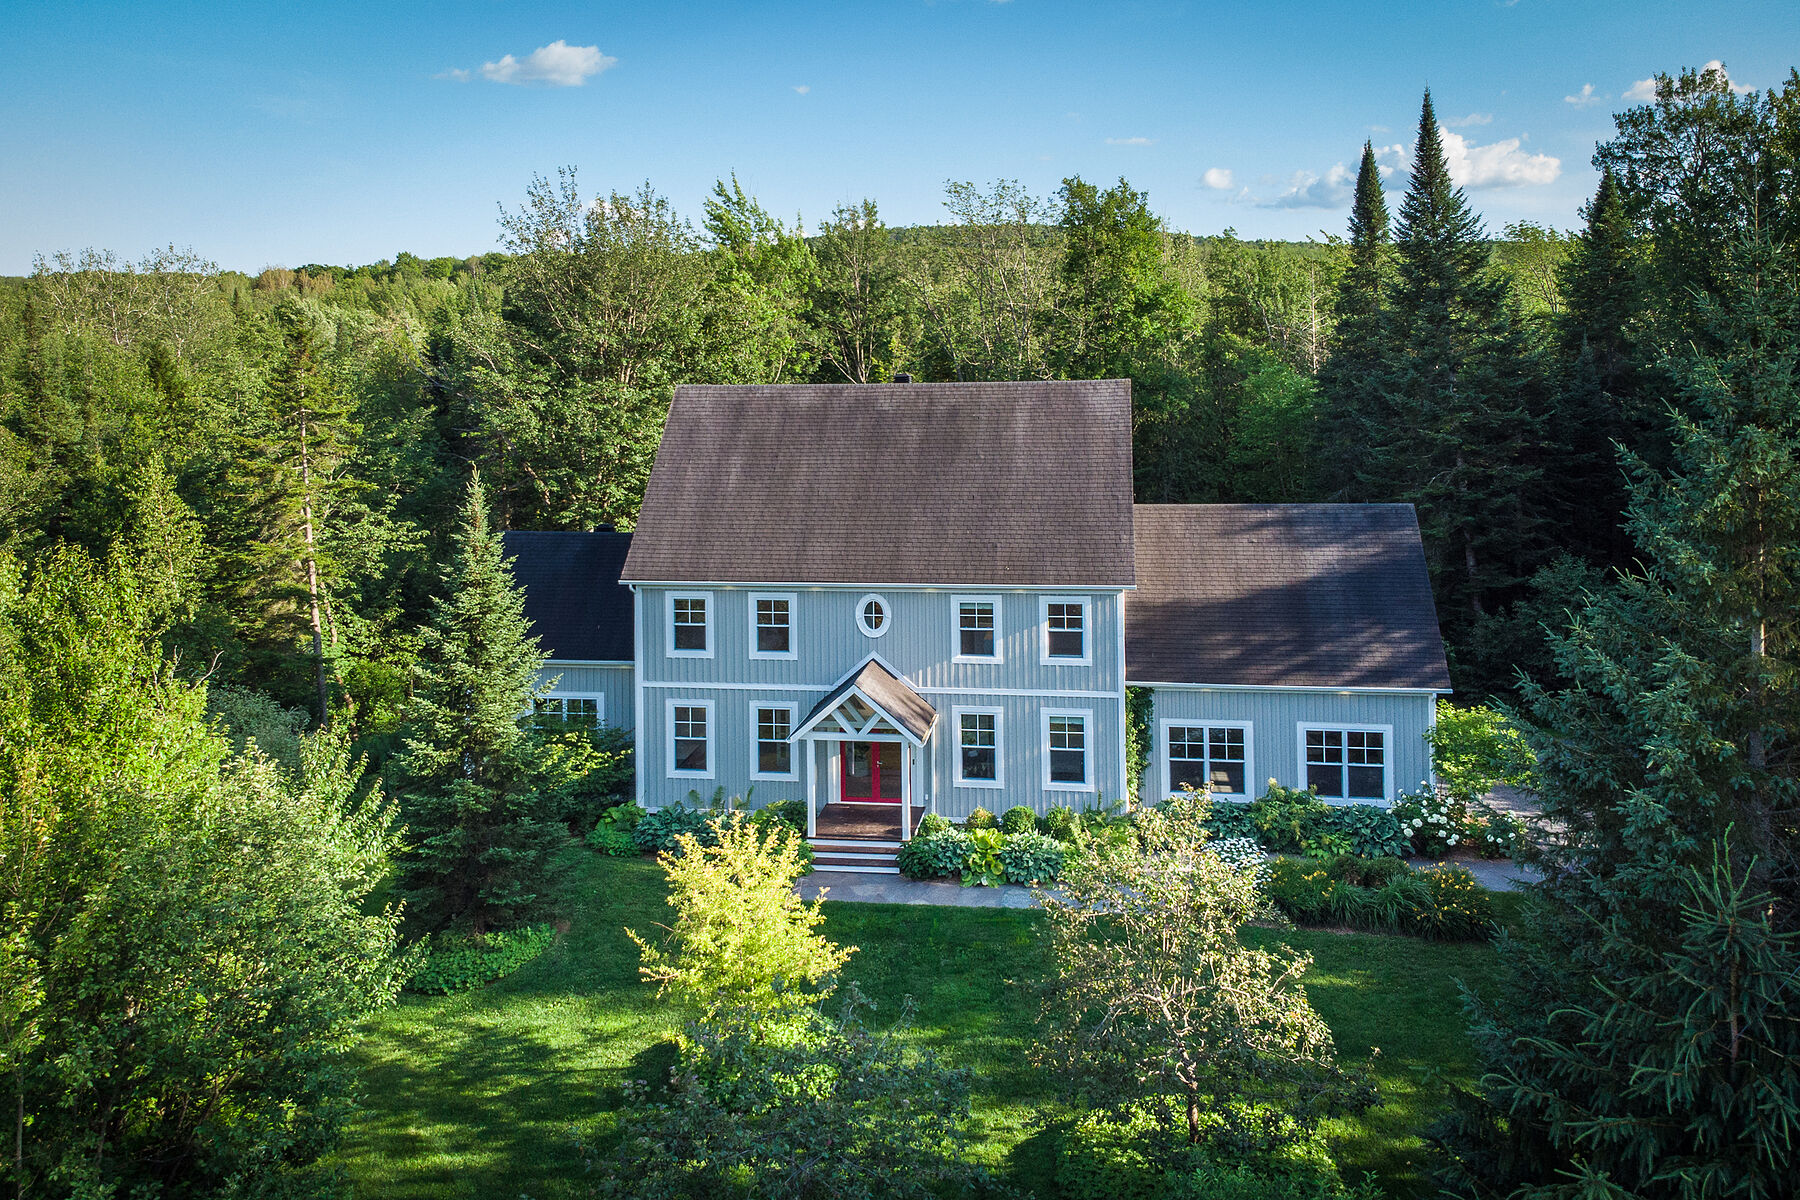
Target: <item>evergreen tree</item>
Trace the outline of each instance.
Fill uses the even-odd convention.
[[[1545,547],[1541,428],[1546,401],[1542,369],[1503,280],[1488,270],[1489,248],[1481,223],[1450,176],[1429,91],[1422,105],[1413,170],[1396,229],[1395,284],[1381,321],[1382,351],[1370,368],[1370,407],[1359,415],[1361,457],[1349,495],[1358,500],[1409,501],[1417,506],[1441,611],[1453,642],[1504,599],[1541,559]]]
[[[478,932],[522,919],[551,885],[551,856],[567,837],[565,828],[551,818],[552,800],[540,786],[549,768],[542,746],[522,729],[520,720],[540,691],[537,674],[543,659],[523,613],[523,594],[512,579],[499,533],[490,528],[485,494],[477,475],[470,475],[457,542],[427,629],[420,682],[410,716],[412,731],[395,766],[411,845],[402,862],[403,885],[413,917],[432,930],[463,923]]]
[[[1567,689],[1527,689],[1547,817],[1570,832],[1539,853],[1546,879],[1525,938],[1506,946],[1510,987],[1476,1011],[1488,1112],[1454,1140],[1464,1190],[1497,1196],[1530,1184],[1546,1196],[1773,1197],[1791,1194],[1800,1114],[1800,1078],[1792,1069],[1800,1040],[1787,996],[1800,969],[1800,467],[1800,312],[1791,254],[1753,237],[1718,268],[1724,295],[1697,304],[1710,352],[1667,364],[1680,389],[1673,430],[1673,470],[1664,474],[1636,459],[1629,519],[1644,568],[1593,600],[1556,647]]]
[[[1384,342],[1383,314],[1385,297],[1392,282],[1392,249],[1388,209],[1372,143],[1366,141],[1357,180],[1349,230],[1348,264],[1339,283],[1335,336],[1331,355],[1319,375],[1320,389],[1326,399],[1326,426],[1330,444],[1338,450],[1328,484],[1335,493],[1350,487],[1355,475],[1355,449],[1360,443],[1359,418],[1372,407],[1369,390]]]

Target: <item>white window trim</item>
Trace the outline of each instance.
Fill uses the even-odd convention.
[[[810,747],[808,743],[795,743],[790,736],[799,724],[799,705],[788,703],[769,703],[758,701],[751,704],[750,711],[752,755],[750,778],[758,780],[798,781],[800,752]],[[784,709],[788,715],[790,766],[788,773],[765,773],[760,770],[760,750],[762,739],[760,732],[760,712],[764,709]]]
[[[1246,793],[1214,792],[1210,794],[1223,799],[1248,800],[1252,798],[1258,777],[1255,772],[1255,747],[1253,722],[1223,719],[1170,717],[1158,719],[1156,757],[1158,795],[1171,798],[1182,793],[1169,791],[1168,784],[1171,757],[1169,752],[1170,738],[1169,730],[1173,727],[1196,728],[1236,728],[1244,731],[1245,749],[1244,771]]]
[[[866,593],[857,600],[854,611],[856,626],[867,638],[876,639],[885,636],[894,624],[894,610],[892,605],[883,595],[876,593]],[[863,610],[870,601],[876,601],[881,605],[884,615],[883,623],[877,628],[872,629],[864,623]]]
[[[798,658],[797,619],[799,606],[796,592],[751,592],[747,594],[748,614],[749,658],[763,660],[792,660]],[[782,600],[788,603],[788,634],[789,650],[784,652],[763,652],[758,649],[758,600]]]
[[[665,646],[666,656],[672,658],[713,658],[716,650],[715,627],[716,601],[713,593],[706,591],[672,591],[666,594],[665,607]],[[675,601],[701,599],[705,604],[705,628],[706,648],[700,651],[675,649]]]
[[[994,790],[1005,788],[1005,709],[995,706],[953,706],[951,710],[951,729],[953,733],[952,752],[954,756],[954,787]],[[985,714],[995,716],[995,780],[967,780],[962,775],[961,716]]]
[[[596,725],[604,725],[606,718],[606,698],[604,693],[555,690],[549,693],[535,698],[542,701],[591,700],[596,701]]]
[[[1039,601],[1040,653],[1040,665],[1092,666],[1094,637],[1092,597],[1088,596],[1074,595],[1042,594]],[[1048,608],[1051,603],[1077,603],[1081,604],[1083,625],[1082,634],[1083,653],[1081,657],[1053,656],[1049,653],[1049,641]]]
[[[951,600],[952,661],[956,663],[1000,663],[1004,662],[1002,615],[1003,606],[1002,597],[998,595],[952,595]],[[991,656],[966,655],[961,652],[961,606],[965,603],[983,603],[992,605],[994,618],[993,638],[994,652]]]
[[[665,769],[668,777],[678,779],[713,779],[716,768],[716,718],[713,700],[693,698],[667,698],[665,705]],[[706,754],[707,768],[703,773],[676,769],[676,743],[674,710],[678,707],[699,707],[706,711]]]
[[[1378,732],[1384,734],[1384,796],[1382,802],[1391,807],[1395,800],[1395,750],[1394,729],[1393,725],[1325,722],[1298,722],[1296,733],[1297,755],[1297,787],[1303,790],[1307,788],[1307,755],[1306,736],[1309,731]],[[1341,805],[1376,803],[1378,801],[1362,798],[1319,796],[1320,800],[1328,804]]]
[[[1095,732],[1094,711],[1090,709],[1050,708],[1040,709],[1040,753],[1042,765],[1042,784],[1046,791],[1092,793],[1097,791],[1095,764]],[[1051,780],[1050,724],[1053,717],[1081,717],[1084,723],[1084,773],[1087,779],[1082,783],[1057,782]]]

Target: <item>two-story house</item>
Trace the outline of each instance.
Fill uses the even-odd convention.
[[[1412,509],[1408,505],[1132,505],[1131,410],[1128,381],[677,388],[634,534],[509,534],[507,544],[556,683],[550,702],[561,712],[636,730],[638,801],[652,808],[714,793],[806,801],[813,833],[905,839],[928,810],[960,820],[976,808],[1082,806],[1126,797],[1127,686],[1152,688],[1151,757],[1139,798],[1157,799],[1190,784],[1242,799],[1272,778],[1333,800],[1385,802],[1430,771],[1423,735],[1449,682]]]

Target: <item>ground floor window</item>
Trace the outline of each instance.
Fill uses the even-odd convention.
[[[1388,795],[1387,781],[1386,730],[1347,728],[1309,728],[1303,729],[1305,783],[1322,798],[1353,800],[1385,800]]]
[[[793,730],[794,710],[791,706],[757,708],[757,754],[756,773],[759,777],[793,778],[792,747],[788,739]]]
[[[958,754],[958,785],[1000,787],[1000,751],[1001,713],[999,709],[958,709],[955,715],[959,741]]]
[[[1243,725],[1172,724],[1165,726],[1168,764],[1168,791],[1172,796],[1187,787],[1200,790],[1209,786],[1215,795],[1245,795],[1246,791],[1248,730]]]
[[[1046,786],[1055,789],[1091,790],[1092,785],[1089,748],[1089,731],[1092,714],[1084,711],[1044,710],[1044,747],[1046,770]]]
[[[558,721],[586,727],[597,727],[604,718],[603,698],[599,696],[568,696],[541,697],[534,701],[534,715],[545,723]]]
[[[671,773],[680,774],[709,775],[711,771],[710,746],[711,705],[707,702],[670,702],[671,753],[670,766]]]

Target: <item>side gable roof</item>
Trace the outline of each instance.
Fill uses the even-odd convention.
[[[511,558],[514,580],[525,592],[524,612],[547,657],[554,660],[630,662],[634,659],[633,593],[618,581],[633,535],[616,533],[510,531],[503,534],[504,553]]]
[[[1132,681],[1255,686],[1450,689],[1448,671],[1415,513],[1407,504],[1302,504],[1294,505],[1139,505],[1134,509],[1138,588],[1126,601],[1126,675]]]
[[[1105,381],[799,386],[684,386],[676,389],[623,576],[633,582],[910,584],[1129,587],[1134,582],[1131,517],[1131,410],[1128,380]]]

